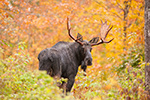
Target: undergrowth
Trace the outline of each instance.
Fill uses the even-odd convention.
[[[28,55],[23,52],[25,48],[24,46],[20,46],[19,49],[21,49],[19,52],[5,59],[0,58],[0,99],[3,100],[43,100],[59,100],[63,99],[68,100],[73,99],[73,96],[70,94],[69,96],[65,96],[62,92],[63,91],[56,86],[56,82],[53,79],[53,78],[48,75],[47,75],[45,71],[40,71],[36,70],[32,71],[28,68],[26,67],[30,59],[29,55]],[[1,48],[0,47],[0,51],[1,55],[3,53],[3,49]]]
[[[84,76],[82,71],[80,70],[76,77],[75,83],[72,89],[71,94],[70,92],[67,96],[56,86],[56,82],[53,79],[53,78],[48,75],[47,75],[45,71],[41,71],[35,70],[34,71],[30,70],[27,66],[30,60],[30,56],[24,53],[25,48],[22,44],[19,48],[18,52],[14,53],[13,55],[8,57],[4,59],[1,56],[0,61],[0,99],[5,100],[10,100],[8,99],[17,100],[70,100],[132,100],[144,100],[146,99],[146,95],[144,83],[145,83],[144,78],[145,74],[144,73],[144,69],[145,65],[143,59],[139,59],[144,56],[139,56],[139,58],[137,58],[135,51],[134,54],[136,56],[128,57],[127,62],[128,63],[126,67],[120,70],[116,70],[117,66],[115,66],[115,64],[111,66],[112,67],[107,69],[104,67],[96,67],[94,66],[90,68],[88,68],[87,72],[87,76]],[[138,66],[138,68],[132,66],[133,64],[131,61],[134,61],[134,59],[138,59],[138,61],[133,63]],[[3,50],[1,47],[0,49],[0,53],[2,56],[3,52]]]

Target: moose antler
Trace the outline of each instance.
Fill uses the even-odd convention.
[[[80,44],[81,45],[83,45],[83,43],[78,40],[81,38],[76,39],[72,36],[71,31],[70,20],[67,16],[67,28],[69,36],[76,42]]]
[[[106,43],[110,43],[114,38],[108,41],[105,40],[105,39],[107,36],[109,32],[112,28],[113,26],[110,27],[110,25],[107,25],[107,21],[104,22],[101,20],[102,21],[100,35],[101,39],[100,40],[98,43],[94,43],[90,45],[92,46],[99,45],[99,44]]]

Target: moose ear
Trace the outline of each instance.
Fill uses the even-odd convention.
[[[88,42],[92,43],[97,43],[99,41],[99,37],[95,37]]]
[[[77,41],[78,40],[82,42],[83,40],[83,39],[82,35],[78,33],[77,37]]]

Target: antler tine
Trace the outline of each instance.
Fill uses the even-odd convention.
[[[84,44],[78,40],[81,38],[78,39],[75,39],[71,34],[71,30],[70,21],[69,17],[67,17],[67,28],[69,36],[76,42],[82,45]]]
[[[106,33],[104,38],[104,40],[107,36],[109,32],[113,28],[113,26],[110,27],[110,25],[108,27],[109,28],[108,31]],[[109,27],[110,27],[110,28]]]
[[[107,25],[107,21],[103,22],[101,19],[102,24],[101,25],[101,30],[100,34],[101,40],[97,43],[91,44],[91,46],[100,45],[98,44],[106,43],[110,43],[114,38],[108,41],[105,40],[105,39],[107,36],[109,32],[113,27],[112,25],[110,28],[110,25]]]
[[[70,24],[70,20],[67,16],[67,28],[69,36],[74,40],[76,39],[71,35],[71,29]]]

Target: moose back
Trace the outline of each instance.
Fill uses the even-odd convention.
[[[51,48],[47,48],[41,51],[38,56],[39,64],[39,70],[46,70],[49,75],[55,78],[62,78],[60,77],[67,78],[68,80],[66,84],[66,82],[62,82],[62,84],[58,86],[61,87],[65,87],[63,88],[67,91],[65,92],[70,92],[75,80],[75,77],[78,71],[78,68],[81,64],[81,68],[85,71],[86,71],[87,66],[92,65],[92,55],[91,57],[92,46],[95,46],[104,43],[109,43],[114,39],[112,39],[109,41],[105,41],[105,39],[108,33],[112,28],[113,27],[109,28],[109,24],[108,26],[106,21],[105,23],[102,22],[100,35],[101,37],[99,41],[99,37],[96,37],[90,40],[91,41],[83,40],[83,36],[78,33],[76,40],[72,35],[71,32],[70,22],[68,17],[67,19],[67,27],[69,36],[76,42],[66,42],[62,41],[57,43],[53,46]]]

